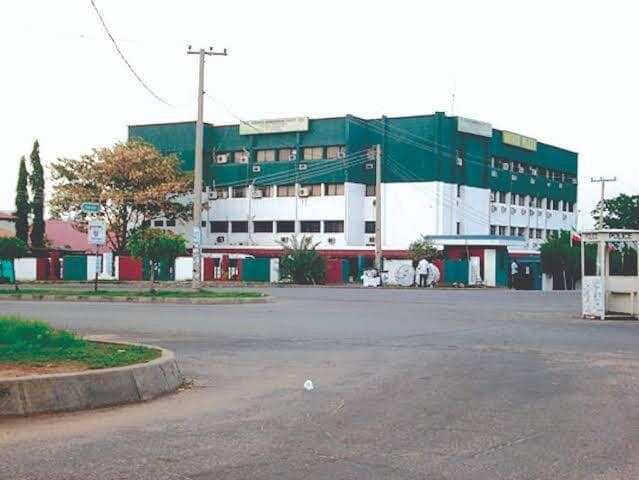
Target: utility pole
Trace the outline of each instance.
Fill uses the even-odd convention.
[[[213,51],[213,47],[209,47],[208,51],[204,49],[199,49],[199,51],[192,51],[190,45],[186,54],[195,54],[199,55],[198,108],[196,127],[195,150],[194,181],[193,216],[193,238],[192,251],[193,267],[192,288],[198,290],[201,286],[201,251],[202,237],[201,222],[202,200],[203,168],[203,118],[204,96],[204,73],[205,59],[207,55],[217,55],[226,56],[227,52],[225,48],[222,52],[217,52]]]
[[[605,199],[605,186],[606,182],[614,182],[617,180],[615,175],[615,177],[591,177],[591,183],[601,183],[601,197],[598,208],[599,212],[599,217],[597,223],[597,228],[601,230],[604,224],[603,223]]]
[[[382,219],[381,200],[382,196],[381,194],[382,176],[381,153],[381,147],[378,143],[375,148],[376,170],[375,203],[375,267],[377,270],[380,277],[380,286],[381,284],[382,258]]]

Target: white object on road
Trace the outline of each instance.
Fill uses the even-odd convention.
[[[314,388],[313,382],[309,379],[304,382],[304,386],[305,390],[310,391],[312,391]]]

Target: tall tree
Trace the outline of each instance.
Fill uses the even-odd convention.
[[[50,205],[52,215],[69,217],[81,231],[86,229],[86,215],[81,212],[81,203],[86,202],[99,202],[109,231],[107,238],[109,245],[116,254],[126,254],[130,230],[141,225],[148,225],[152,219],[159,217],[188,219],[192,206],[189,196],[192,186],[192,180],[180,170],[180,159],[173,155],[162,155],[151,145],[139,140],[131,140],[124,143],[118,143],[110,148],[94,149],[92,153],[76,159],[65,158],[59,159],[50,166],[54,183]]]
[[[25,157],[21,156],[20,162],[16,190],[15,204],[16,214],[16,237],[26,244],[28,242],[29,230],[29,224],[28,219],[30,211],[28,188],[28,173],[27,171]]]
[[[616,197],[604,201],[604,214],[603,223],[606,228],[617,229],[639,229],[639,195],[631,195],[621,194]],[[596,220],[599,214],[598,209],[593,212],[593,216]]]
[[[31,231],[31,247],[34,249],[43,248],[45,243],[44,202],[44,191],[45,187],[44,172],[40,158],[40,149],[38,139],[33,143],[33,148],[30,156],[31,166],[31,172],[30,181],[32,196],[31,206],[33,215]]]

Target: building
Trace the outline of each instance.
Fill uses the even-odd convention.
[[[15,212],[11,211],[0,211],[0,238],[4,238],[11,237],[15,236],[15,225],[16,219]]]
[[[298,118],[244,122],[239,125],[204,125],[204,172],[207,191],[202,225],[204,249],[240,249],[271,248],[294,233],[312,235],[322,249],[370,251],[375,239],[375,145],[381,145],[382,185],[382,243],[385,250],[405,251],[410,243],[421,236],[486,235],[497,237],[523,237],[527,249],[535,250],[550,232],[575,229],[577,218],[577,154],[517,133],[495,129],[489,123],[437,113],[430,115],[373,119],[364,119],[349,115],[343,117],[318,119]],[[194,163],[195,122],[129,126],[128,137],[146,139],[164,153],[175,153],[182,159],[184,170],[192,170]],[[191,238],[192,226],[177,224],[171,219],[157,219],[153,226],[176,229]]]

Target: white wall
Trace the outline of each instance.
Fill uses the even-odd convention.
[[[192,257],[178,257],[175,261],[175,280],[178,281],[192,280],[193,274],[193,262]]]
[[[37,273],[36,258],[20,258],[15,260],[15,276],[17,281],[33,281],[37,279]]]
[[[496,287],[496,249],[484,249],[484,281],[486,286]]]

